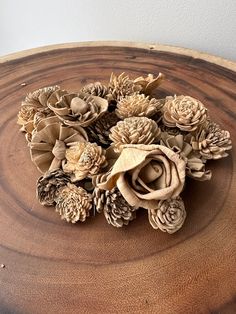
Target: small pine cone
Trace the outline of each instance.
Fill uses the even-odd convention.
[[[107,99],[110,101],[114,101],[112,100],[118,101],[124,97],[128,95],[132,95],[140,91],[141,87],[135,84],[134,85],[134,81],[130,79],[128,75],[126,75],[123,71],[123,73],[118,76],[117,76],[112,73],[110,79],[110,81],[108,87],[108,92]]]
[[[152,120],[145,117],[130,117],[132,118],[127,118],[122,121],[119,121],[115,126],[111,128],[110,138],[113,142],[114,146],[114,151],[119,153],[122,149],[122,145],[127,144],[143,144],[148,145],[157,141],[160,137],[161,132],[156,123]]]
[[[67,186],[60,188],[57,194],[56,201],[56,211],[60,213],[62,219],[66,220],[68,222],[75,223],[79,221],[85,221],[88,216],[90,211],[92,207],[92,195],[88,193],[82,187],[77,187],[73,184],[68,183]]]
[[[108,92],[108,88],[106,86],[99,82],[94,82],[96,83],[90,83],[86,85],[82,88],[80,92],[100,97],[105,98]]]
[[[67,173],[72,173],[72,181],[78,181],[83,179],[87,177],[90,177],[94,175],[99,173],[99,171],[107,165],[107,163],[105,155],[105,151],[99,146],[95,143],[83,142],[76,143],[68,149],[67,148],[65,156],[66,158],[66,162],[63,166],[63,170]]]
[[[167,100],[163,109],[164,112],[163,117],[163,123],[168,127],[177,127],[183,131],[192,132],[198,129],[202,125],[206,122],[207,116],[207,110],[203,104],[198,100],[189,96],[185,96],[181,95],[182,96],[175,96],[173,99]]]
[[[104,145],[106,146],[110,145],[111,141],[109,138],[110,131],[111,127],[115,126],[119,119],[114,112],[110,113],[111,112],[106,112],[101,118],[97,120],[90,126],[86,129],[90,142],[95,142],[98,144]]]
[[[192,137],[191,142],[192,146],[194,150],[199,152],[204,159],[218,159],[229,156],[226,152],[232,148],[232,142],[230,138],[230,134],[227,130],[222,130],[219,125],[213,122],[208,121],[204,127]]]
[[[122,119],[130,117],[150,117],[154,115],[161,110],[163,104],[164,103],[159,100],[154,98],[150,99],[143,94],[133,94],[135,95],[127,96],[119,101],[117,105],[116,113],[118,117]]]
[[[149,217],[149,221],[153,228],[155,229],[159,229],[164,232],[167,232],[171,234],[179,230],[182,226],[184,222],[186,217],[186,213],[184,204],[183,200],[179,197],[175,198],[177,199],[173,199],[163,200],[159,201],[158,208],[153,210],[149,210],[148,213]]]
[[[115,227],[121,227],[124,225],[128,225],[129,222],[136,218],[136,211],[135,213],[136,208],[133,207],[128,204],[121,194],[118,189],[115,188],[111,190],[100,190],[99,188],[95,188],[93,194],[93,201],[97,211],[100,213],[103,211],[105,217],[108,223]]]
[[[55,198],[59,189],[64,186],[69,182],[70,182],[69,176],[64,173],[61,169],[55,169],[57,170],[50,171],[46,173],[38,179],[36,187],[36,195],[40,203],[41,204],[45,206],[53,206],[55,203]]]

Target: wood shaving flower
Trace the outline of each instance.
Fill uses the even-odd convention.
[[[230,134],[227,130],[222,130],[219,125],[211,121],[207,121],[209,122],[198,132],[192,137],[191,142],[192,146],[194,150],[199,152],[203,158],[208,159],[218,159],[229,156],[228,155],[227,151],[232,148],[232,142],[230,138]]]
[[[75,223],[79,221],[84,222],[89,215],[89,213],[92,207],[92,195],[82,188],[81,187],[77,187],[73,184],[68,183],[67,186],[60,188],[57,195],[56,199],[56,211],[61,215],[61,219],[65,220],[68,222]]]
[[[150,210],[148,211],[149,217],[149,221],[153,228],[155,229],[159,229],[164,232],[170,233],[170,234],[174,233],[179,230],[182,226],[184,222],[186,217],[186,213],[184,204],[183,200],[179,197],[175,199],[162,200],[158,203],[158,207],[156,209]]]
[[[83,179],[88,176],[90,177],[96,174],[103,168],[107,165],[107,163],[105,155],[105,151],[99,146],[95,143],[89,143],[78,142],[66,150],[66,162],[63,166],[64,171],[72,174],[72,181],[78,181]]]
[[[124,225],[128,225],[129,222],[136,218],[136,208],[130,206],[122,196],[118,189],[115,188],[110,191],[108,190],[100,190],[99,188],[95,188],[93,194],[93,201],[97,211],[99,212],[103,212],[106,219],[108,223],[115,227],[121,227]]]
[[[154,209],[158,207],[158,200],[160,200],[177,197],[179,195],[183,188],[185,180],[185,161],[177,154],[165,146],[157,145],[128,144],[123,146],[123,149],[120,155],[114,164],[111,172],[106,181],[97,185],[100,189],[112,190],[116,185],[122,195],[131,206],[141,207],[148,209]]]
[[[108,92],[108,88],[100,82],[96,82],[94,83],[90,83],[84,86],[81,90],[82,93],[91,94],[89,95],[98,96],[104,98],[105,98]]]
[[[153,98],[150,99],[148,95],[147,97],[143,94],[135,94],[133,95],[124,97],[118,102],[116,112],[117,116],[122,119],[130,117],[150,117],[159,112],[164,104],[157,99]]]
[[[60,120],[62,120],[64,124],[71,126],[78,126],[87,127],[96,120],[103,114],[107,111],[108,107],[108,101],[100,97],[89,95],[90,94],[80,93],[76,94],[76,93],[62,95],[58,100],[58,95],[56,94],[52,94],[48,101],[48,105],[51,110],[58,116]]]
[[[112,73],[110,79],[110,81],[108,87],[108,92],[107,99],[110,101],[114,100],[117,101],[121,100],[122,98],[126,96],[131,95],[140,91],[141,87],[135,84],[133,80],[128,77],[130,76],[126,75],[123,71],[123,73],[118,76],[117,76]]]
[[[36,195],[40,203],[41,204],[45,206],[53,206],[55,203],[55,199],[59,189],[64,186],[68,184],[70,181],[69,176],[64,173],[61,169],[57,169],[48,172],[39,178],[37,182]]]
[[[151,95],[156,88],[160,86],[160,85],[163,81],[165,77],[162,73],[159,73],[157,77],[154,77],[154,75],[149,73],[147,77],[142,77],[144,76],[139,77],[134,80],[134,84],[138,86],[141,86],[140,93],[144,93],[146,95]]]
[[[184,159],[186,163],[186,174],[190,177],[196,180],[202,181],[211,179],[211,171],[205,169],[205,162],[197,153],[193,151],[192,146],[186,141],[184,136],[182,134],[172,135],[171,135],[166,132],[162,132],[161,137],[160,144],[165,146],[169,148],[175,152],[180,155],[180,157]]]
[[[37,130],[33,133],[31,141],[29,145],[32,160],[37,167],[40,172],[44,173],[49,170],[53,170],[61,167],[62,162],[65,158],[66,149],[69,144],[80,141],[84,142],[88,140],[85,130],[80,127],[79,126],[76,130],[72,128],[62,125],[62,122],[55,121],[56,117],[52,117],[40,121],[37,127]]]
[[[169,127],[177,127],[181,130],[190,132],[194,131],[199,127],[206,121],[207,117],[207,110],[203,104],[198,100],[189,96],[185,96],[181,95],[182,96],[175,96],[174,98],[167,101],[164,108],[163,121],[164,124]]]
[[[111,128],[109,138],[113,141],[114,149],[117,153],[122,150],[122,145],[127,144],[150,144],[158,140],[160,136],[160,130],[157,125],[154,121],[145,117],[130,117],[132,118],[127,118],[122,121],[119,121],[115,126]]]

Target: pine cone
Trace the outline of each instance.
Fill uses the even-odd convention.
[[[178,154],[185,160],[186,164],[186,174],[190,177],[196,180],[202,181],[211,179],[211,171],[205,169],[205,161],[200,158],[201,156],[195,152],[193,151],[192,147],[186,139],[183,134],[171,135],[166,132],[162,132],[161,137],[160,144],[169,148],[173,151]]]
[[[56,211],[60,213],[62,219],[66,220],[68,222],[75,223],[79,221],[85,221],[88,216],[90,211],[92,207],[92,195],[88,193],[81,187],[77,187],[73,184],[68,183],[67,186],[60,188],[55,199],[56,203]]]
[[[99,146],[95,143],[90,143],[78,142],[66,150],[66,162],[63,166],[63,170],[68,173],[72,173],[72,181],[78,181],[88,177],[86,176],[90,177],[96,174],[103,168],[107,165],[107,163],[105,155],[105,151]]]
[[[163,118],[163,122],[166,126],[171,127],[177,127],[183,131],[193,132],[202,125],[206,121],[207,117],[207,110],[204,106],[200,101],[189,96],[185,96],[175,96],[174,98],[167,101],[163,109],[164,111]]]
[[[112,73],[110,79],[110,81],[108,87],[108,92],[107,99],[110,101],[114,100],[117,101],[121,100],[124,96],[132,95],[137,92],[142,88],[134,83],[133,80],[130,79],[128,75],[126,75],[123,71],[123,73],[118,76],[117,76]]]
[[[219,125],[213,122],[210,121],[196,134],[192,136],[191,142],[192,146],[195,151],[199,152],[204,159],[218,159],[229,156],[226,152],[232,148],[232,142],[230,138],[230,134],[227,130],[222,130]]]
[[[145,117],[130,117],[132,118],[127,118],[122,121],[119,121],[115,126],[111,128],[110,138],[113,142],[115,151],[118,152],[122,150],[122,144],[145,144],[147,145],[157,141],[160,136],[160,130],[157,125],[154,121]]]
[[[75,127],[79,126],[86,127],[90,125],[107,111],[108,107],[108,101],[98,96],[93,96],[88,94],[82,93],[74,94],[76,93],[68,94],[64,94],[61,96],[56,92],[51,95],[48,101],[48,105],[51,110],[57,115],[59,119],[63,121],[64,124]]]
[[[158,208],[153,210],[149,210],[148,213],[149,217],[149,221],[153,228],[155,229],[159,229],[164,232],[167,232],[171,234],[179,230],[182,226],[184,222],[186,217],[186,213],[183,200],[179,197],[175,198],[177,199],[173,199],[163,200],[159,201]]]
[[[46,173],[38,179],[37,183],[36,194],[38,199],[40,203],[41,204],[45,206],[53,206],[55,203],[55,198],[57,194],[59,189],[64,186],[69,182],[70,182],[69,176],[68,176],[60,169],[55,169],[57,170],[50,171]]]
[[[162,73],[159,73],[157,77],[155,79],[153,74],[148,74],[148,76],[146,77],[142,77],[144,76],[139,77],[134,80],[134,84],[141,87],[140,93],[144,93],[146,95],[151,95],[156,88],[161,84],[165,77],[164,76]]]
[[[116,113],[118,117],[122,119],[130,117],[150,117],[160,111],[164,103],[155,98],[149,99],[149,96],[146,97],[145,95],[141,94],[135,94],[131,96],[127,96],[119,101],[117,105]]]
[[[100,97],[105,98],[108,92],[108,88],[106,86],[99,82],[94,82],[96,83],[91,83],[86,85],[82,88],[80,92],[88,94],[95,96],[99,96]]]
[[[102,117],[97,120],[91,125],[86,129],[90,142],[95,142],[99,144],[107,146],[110,145],[111,141],[109,138],[110,131],[111,127],[115,126],[119,119],[114,112],[110,113],[111,112],[106,112]]]
[[[93,201],[97,211],[100,213],[103,211],[105,217],[108,223],[115,227],[122,227],[123,225],[127,225],[132,220],[136,218],[135,208],[129,205],[125,200],[121,194],[118,189],[115,188],[111,190],[100,190],[99,188],[95,188],[93,194]]]

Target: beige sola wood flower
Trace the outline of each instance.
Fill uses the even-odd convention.
[[[66,161],[63,166],[63,170],[68,173],[72,174],[72,181],[78,181],[83,179],[87,177],[91,177],[99,172],[103,168],[107,165],[107,163],[105,155],[105,151],[99,146],[95,143],[83,142],[76,143],[66,150],[66,155],[65,153]]]
[[[230,138],[230,134],[227,130],[222,130],[219,125],[211,121],[207,121],[206,125],[198,132],[192,136],[191,141],[192,146],[195,151],[199,152],[201,156],[205,159],[218,159],[229,156],[228,155],[227,151],[232,148],[232,142]]]
[[[141,90],[141,86],[137,84],[135,84],[133,80],[129,78],[128,74],[127,76],[124,72],[118,76],[112,73],[110,79],[110,81],[108,85],[108,90],[107,99],[110,101],[114,100],[117,101],[121,100],[124,96],[132,95],[140,91]]]
[[[180,134],[174,135],[169,134],[166,132],[162,132],[161,135],[161,139],[160,141],[161,145],[167,146],[169,148],[175,152],[180,155],[180,157],[184,159],[186,163],[186,174],[190,177],[196,180],[202,181],[206,180],[210,180],[212,174],[210,170],[206,170],[205,167],[205,160],[203,160],[199,154],[194,151],[192,147],[185,138],[184,135]]]
[[[103,114],[108,110],[108,104],[107,100],[100,97],[94,96],[88,94],[82,93],[62,94],[55,92],[50,97],[48,101],[48,107],[57,115],[59,119],[63,121],[64,124],[71,126],[79,126],[86,127],[90,125]]]
[[[192,132],[199,128],[202,124],[206,122],[207,116],[207,110],[203,104],[198,100],[189,96],[185,96],[181,95],[182,96],[175,96],[174,98],[167,100],[163,109],[164,113],[163,114],[163,122],[166,126],[171,127],[178,127],[180,130],[185,131]]]
[[[110,190],[117,186],[122,195],[131,206],[138,207],[142,207],[148,209],[154,209],[158,207],[158,200],[163,200],[176,197],[179,195],[183,188],[185,180],[185,161],[180,158],[178,154],[166,147],[161,145],[153,145],[129,144],[123,146],[123,149],[120,155],[114,164],[110,174],[103,182],[98,184],[98,187],[102,189]]]
[[[59,168],[65,158],[66,149],[71,143],[78,142],[85,142],[88,140],[86,132],[83,128],[79,127],[78,126],[76,130],[70,127],[65,126],[60,122],[58,122],[56,117],[52,117],[41,120],[32,136],[32,139],[29,145],[31,154],[31,158],[34,163],[37,167],[40,172],[44,173],[49,170],[53,170]]]
[[[89,213],[92,207],[92,195],[82,188],[81,187],[77,187],[73,184],[68,183],[65,187],[60,188],[55,199],[56,203],[56,211],[61,215],[61,219],[65,219],[67,222],[75,223],[79,221],[84,222],[89,215]]]
[[[184,222],[186,217],[186,213],[184,204],[183,200],[179,197],[175,199],[162,200],[158,202],[158,207],[154,209],[148,211],[149,221],[153,228],[155,229],[159,229],[164,232],[167,232],[171,234],[179,230],[182,226]]]
[[[70,180],[69,176],[64,173],[61,169],[57,169],[48,172],[39,178],[37,182],[36,195],[41,205],[52,206],[55,204],[55,199],[58,192],[60,188],[67,185],[70,181]]]
[[[163,81],[165,77],[162,73],[159,73],[157,77],[154,77],[154,75],[149,73],[147,77],[142,77],[144,76],[139,77],[134,80],[134,84],[138,86],[141,86],[140,93],[145,93],[143,94],[148,95],[152,94],[155,89],[160,86]]]
[[[96,82],[94,83],[90,83],[86,85],[82,88],[80,92],[88,94],[95,96],[99,96],[100,97],[105,98],[108,92],[108,88],[100,82]]]
[[[111,128],[110,133],[110,138],[113,142],[114,149],[117,153],[122,150],[122,145],[127,144],[150,144],[157,141],[160,137],[161,132],[156,123],[152,120],[145,117],[130,117],[132,118],[127,118],[122,121],[119,121],[115,126]]]
[[[59,86],[48,86],[50,87],[45,87],[34,91],[28,94],[27,95],[25,99],[21,104],[21,108],[18,114],[18,118],[17,123],[22,126],[20,131],[23,131],[30,135],[26,138],[30,139],[31,137],[30,136],[35,127],[39,121],[41,116],[42,117],[47,117],[51,115],[53,115],[53,113],[47,106],[47,101],[51,94],[56,91],[61,89],[60,88]]]
[[[149,96],[145,96],[144,94],[135,94],[133,95],[124,97],[118,102],[116,112],[117,116],[122,119],[130,117],[149,117],[153,116],[160,111],[163,106],[163,102],[164,101],[153,98],[150,99]]]

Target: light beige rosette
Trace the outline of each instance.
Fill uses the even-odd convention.
[[[61,122],[58,122],[56,117],[51,117],[40,121],[37,127],[37,129],[33,134],[32,139],[29,145],[30,148],[31,158],[33,162],[41,173],[45,173],[47,170],[51,171],[55,169],[60,168],[62,162],[65,158],[66,149],[71,143],[78,142],[84,142],[88,140],[86,132],[83,128],[79,127],[78,126],[76,130],[72,128],[67,126],[63,126]]]
[[[59,119],[63,121],[64,124],[71,126],[79,126],[86,127],[92,124],[96,120],[103,114],[107,111],[108,107],[108,101],[105,99],[100,97],[87,94],[81,92],[81,93],[62,94],[61,96],[56,92],[51,95],[48,101],[48,107],[57,115]]]
[[[185,180],[185,161],[180,158],[178,154],[174,153],[171,149],[161,145],[155,145],[129,144],[123,146],[123,150],[114,165],[110,174],[105,182],[98,184],[98,188],[110,190],[117,186],[123,196],[131,206],[142,207],[148,209],[155,209],[158,205],[158,201],[176,197],[179,195],[183,188]]]

